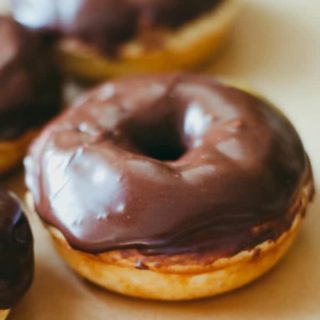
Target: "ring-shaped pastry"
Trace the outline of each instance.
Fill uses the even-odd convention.
[[[178,74],[172,75],[137,77],[107,83],[80,98],[75,105],[51,123],[34,143],[26,160],[27,184],[33,196],[36,210],[48,227],[60,252],[70,266],[86,278],[104,287],[124,294],[146,298],[170,300],[192,299],[217,294],[242,286],[269,270],[284,254],[294,239],[313,193],[313,179],[310,165],[299,136],[287,118],[267,101],[242,90],[220,83],[210,76]]]

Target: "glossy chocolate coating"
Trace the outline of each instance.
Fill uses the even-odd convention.
[[[91,252],[101,252],[117,248],[137,248],[147,254],[192,252],[210,252],[218,257],[233,254],[243,249],[251,248],[267,239],[275,239],[285,230],[289,228],[296,213],[289,209],[309,170],[309,165],[301,142],[295,130],[287,119],[267,102],[240,90],[216,82],[211,76],[179,75],[141,77],[107,83],[79,100],[77,104],[48,126],[34,144],[26,161],[27,185],[33,194],[37,211],[43,220],[61,230],[73,248]]]
[[[12,195],[5,191],[0,189],[0,309],[7,309],[12,307],[24,294],[30,286],[33,278],[34,267],[33,246],[33,239],[30,227],[26,218],[17,200]]]
[[[13,11],[16,19],[21,23],[29,27],[78,38],[86,42],[107,53],[112,54],[118,45],[133,38],[141,29],[158,28],[175,28],[180,26],[196,17],[209,11],[219,4],[223,0],[203,0],[199,1],[189,0],[67,0],[11,0]]]
[[[0,40],[1,44],[0,57],[0,140],[14,139],[19,137],[30,129],[37,127],[41,125],[52,116],[57,113],[61,98],[61,93],[60,78],[48,48],[40,39],[39,35],[29,31],[24,28],[9,17],[0,17]]]

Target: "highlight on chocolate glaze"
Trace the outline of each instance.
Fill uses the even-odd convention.
[[[33,239],[31,230],[29,224],[16,196],[0,188],[0,310],[10,309],[18,302],[30,287],[33,277],[34,268],[33,245]]]

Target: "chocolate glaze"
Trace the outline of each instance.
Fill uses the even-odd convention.
[[[209,252],[217,257],[231,255],[244,249],[251,248],[265,240],[278,238],[281,233],[290,227],[297,210],[289,210],[310,170],[308,161],[301,142],[294,128],[284,116],[267,102],[240,90],[218,83],[211,76],[179,75],[140,77],[108,83],[79,99],[77,104],[49,125],[34,144],[26,161],[27,185],[34,195],[36,210],[43,220],[61,230],[73,248],[93,253],[122,248],[136,248],[147,254]]]
[[[203,0],[199,1],[189,0],[67,0],[44,0],[40,1],[36,0],[11,0],[13,11],[16,19],[23,24],[32,28],[40,29],[46,32],[52,32],[80,39],[108,54],[113,54],[118,45],[134,37],[142,30],[153,28],[176,28],[200,15],[205,13],[215,8],[222,0]]]
[[[1,43],[0,58],[0,140],[17,138],[30,129],[41,125],[57,112],[61,100],[60,79],[58,73],[48,48],[42,42],[39,36],[34,33],[27,30],[8,17],[0,17],[0,39]]]
[[[12,307],[24,294],[30,286],[33,278],[34,267],[33,246],[33,239],[30,227],[26,218],[17,200],[10,194],[3,190],[0,190],[0,309],[7,309]]]

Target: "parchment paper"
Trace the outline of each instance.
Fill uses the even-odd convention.
[[[293,248],[278,266],[261,279],[246,287],[230,294],[200,301],[184,303],[166,303],[148,302],[124,297],[103,291],[80,279],[71,272],[53,250],[49,237],[42,227],[37,217],[29,213],[35,238],[36,264],[36,275],[32,288],[22,301],[14,308],[10,316],[10,320],[26,320],[131,319],[157,320],[182,319],[246,319],[320,319],[320,246],[320,198],[317,196],[308,214],[302,231]],[[236,29],[230,45],[217,62],[208,68],[208,72],[213,72],[225,78],[239,80],[250,85],[279,105],[286,112],[301,134],[314,166],[316,180],[319,187],[320,134],[320,0],[248,0],[243,2],[243,6],[236,24]],[[22,172],[3,183],[23,196]]]

